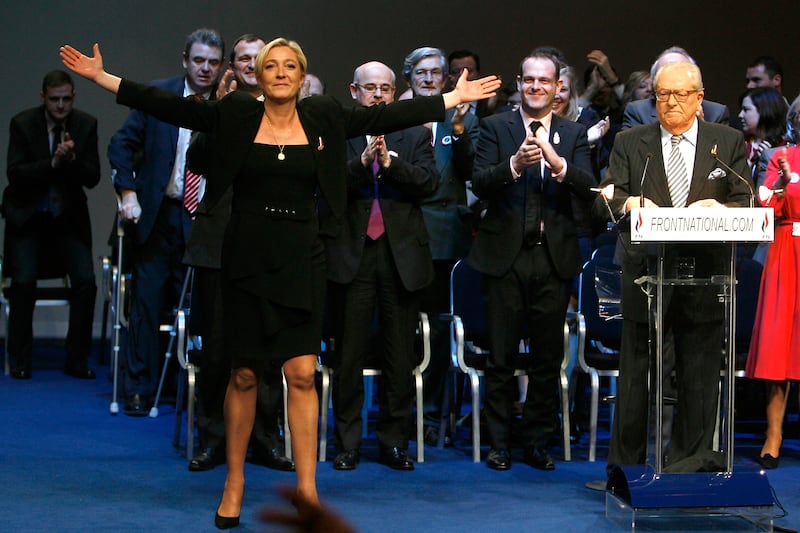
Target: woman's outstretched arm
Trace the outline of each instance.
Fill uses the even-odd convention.
[[[118,92],[121,81],[120,77],[110,74],[104,70],[99,46],[96,42],[93,46],[93,57],[88,57],[76,49],[69,45],[65,45],[60,48],[60,54],[63,64],[74,73],[94,82],[101,87],[115,94]]]

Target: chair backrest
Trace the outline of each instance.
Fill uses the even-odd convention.
[[[621,296],[621,268],[613,263],[614,245],[603,245],[593,252],[591,259],[584,264],[580,278],[578,307],[586,322],[587,341],[598,341],[608,346],[618,348],[622,333]]]
[[[465,259],[460,259],[451,270],[450,283],[450,313],[460,317],[464,326],[467,341],[471,341],[480,346],[487,346],[487,328],[485,306],[482,294],[482,274],[468,265]]]

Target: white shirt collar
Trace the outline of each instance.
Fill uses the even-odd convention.
[[[528,114],[520,106],[519,111],[525,127],[526,131],[530,131],[530,125],[534,120],[538,120],[541,124],[548,136],[551,130],[552,118],[552,112],[550,112],[546,115],[540,119],[535,119]]]
[[[689,142],[692,146],[696,148],[698,135],[698,120],[696,117],[688,130],[682,134],[684,140]],[[671,138],[673,134],[668,131],[662,126],[660,126],[661,138],[662,146],[667,146],[671,144]]]

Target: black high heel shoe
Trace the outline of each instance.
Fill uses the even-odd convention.
[[[232,517],[226,517],[222,516],[218,513],[215,513],[215,518],[214,522],[216,527],[219,529],[230,529],[238,526],[240,522],[240,516]]]
[[[776,469],[779,465],[779,457],[774,457],[767,453],[763,455],[757,456],[756,461],[762,468],[767,469]]]

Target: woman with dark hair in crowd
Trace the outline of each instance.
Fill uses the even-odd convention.
[[[763,150],[785,144],[787,104],[781,93],[771,87],[756,87],[746,91],[739,99],[740,109],[739,117],[742,124],[742,130],[745,135],[748,152],[748,159],[754,186],[757,172],[758,160]]]

